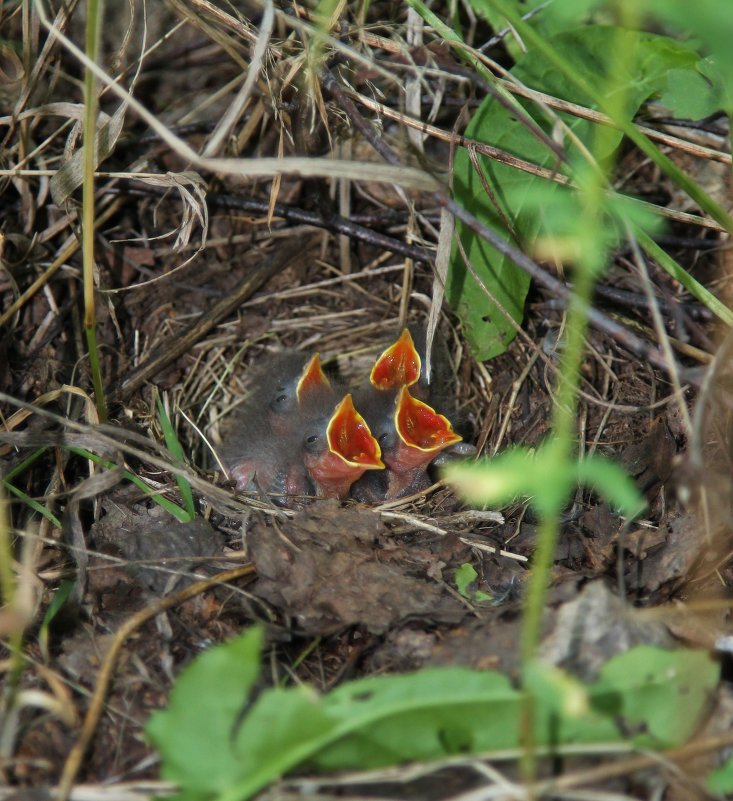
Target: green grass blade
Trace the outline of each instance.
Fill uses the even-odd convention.
[[[733,326],[733,311],[726,306],[704,286],[693,277],[659,246],[654,240],[641,230],[636,230],[635,234],[640,244],[649,256],[653,259],[671,276],[683,286],[693,296],[728,326]]]
[[[3,479],[2,482],[4,487],[11,493],[22,500],[28,506],[48,520],[52,525],[58,529],[62,528],[61,521],[47,508],[11,483],[7,479]]]
[[[160,422],[163,430],[166,445],[176,460],[176,466],[181,467],[185,466],[185,456],[182,447],[160,398],[156,398]],[[176,475],[176,481],[186,509],[191,519],[194,519],[196,515],[196,510],[191,486],[187,479],[180,475]]]
[[[128,470],[124,470],[122,474],[124,478],[132,483],[142,491],[153,501],[159,505],[181,522],[188,522],[192,519],[187,511],[155,491],[138,476]],[[95,454],[80,448],[70,448],[71,452],[81,457],[89,460],[107,469],[116,469],[118,465]]]

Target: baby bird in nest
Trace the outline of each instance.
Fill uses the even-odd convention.
[[[349,393],[335,390],[322,368],[318,353],[306,362],[300,354],[284,353],[270,360],[266,369],[261,370],[254,381],[251,395],[228,424],[222,455],[238,490],[262,490],[283,506],[298,505],[310,497],[345,498],[354,482],[368,470],[384,470],[380,448],[363,419],[356,409]]]
[[[353,390],[326,376],[317,353],[309,359],[296,353],[283,353],[271,359],[255,378],[251,396],[230,422],[221,453],[238,490],[263,491],[283,506],[296,506],[313,497],[346,498],[372,503],[399,498],[425,489],[431,483],[427,469],[441,452],[455,447],[463,438],[455,432],[448,418],[430,406],[432,393],[423,376],[421,356],[408,329],[377,358],[367,382]]]

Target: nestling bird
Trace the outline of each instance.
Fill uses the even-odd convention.
[[[355,408],[351,394],[347,394],[334,411],[323,430],[307,434],[304,440],[304,464],[318,497],[346,498],[352,486],[367,470],[383,470],[385,466],[381,459],[381,450],[367,423]]]
[[[379,392],[388,392],[398,389],[403,386],[411,386],[419,381],[421,375],[422,359],[415,346],[413,338],[409,330],[405,328],[394,344],[385,349],[377,359],[370,373],[370,386]]]
[[[352,484],[368,470],[382,470],[381,452],[365,421],[356,411],[351,396],[347,394],[337,405],[335,393],[322,368],[317,354],[304,364],[301,356],[286,354],[277,358],[272,366],[276,374],[262,371],[255,379],[252,395],[229,427],[229,435],[221,451],[239,490],[261,489],[276,496],[282,505],[292,505],[310,495],[341,498],[347,495]]]
[[[383,459],[387,468],[384,474],[366,476],[355,484],[352,495],[359,500],[370,502],[393,499],[417,492],[430,485],[427,467],[440,452],[460,441],[462,437],[455,433],[449,420],[424,401],[412,395],[407,387],[414,387],[415,392],[427,397],[430,388],[420,381],[422,361],[409,332],[406,328],[397,341],[380,355],[370,373],[370,384],[358,393],[357,402],[382,450]]]
[[[330,380],[324,371],[318,352],[305,362],[303,354],[285,352],[277,356],[255,379],[257,399],[267,404],[268,414],[271,427],[276,434],[284,434],[291,430],[297,419],[297,411],[307,406],[313,410],[313,418],[335,403],[336,396]]]

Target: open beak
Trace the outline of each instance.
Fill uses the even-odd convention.
[[[299,405],[314,395],[331,391],[331,384],[322,367],[319,354],[315,353],[305,366],[296,387],[296,393]]]
[[[327,438],[330,452],[342,459],[346,465],[366,469],[383,469],[384,465],[381,459],[381,450],[379,444],[372,434],[365,420],[355,408],[351,394],[347,394],[336,408],[328,424],[327,431]]]
[[[319,453],[305,453],[305,464],[319,497],[334,498],[345,498],[348,494],[352,484],[368,470],[384,469],[384,464],[381,459],[381,449],[362,416],[355,409],[351,395],[347,394],[338,405],[329,420],[326,432],[327,446]]]
[[[395,470],[407,470],[427,464],[439,453],[447,447],[461,441],[462,437],[453,430],[450,422],[445,416],[438,413],[429,405],[413,397],[405,385],[400,392],[395,408],[394,421],[399,440],[397,450],[388,461],[388,467]]]
[[[421,359],[415,347],[413,339],[408,330],[404,329],[399,339],[379,356],[370,374],[370,383],[377,389],[383,391],[397,389],[402,386],[411,386],[419,380],[421,369]]]

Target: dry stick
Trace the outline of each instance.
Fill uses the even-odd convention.
[[[213,193],[208,193],[206,198],[209,209],[223,209],[256,212],[266,215],[272,209],[275,218],[281,218],[289,222],[312,226],[365,243],[379,249],[429,264],[435,260],[435,251],[416,245],[411,245],[400,239],[388,236],[338,214],[325,214],[306,210],[300,207],[281,203],[271,204],[267,201],[255,198]],[[150,186],[129,188],[124,191],[114,186],[107,189],[110,193],[141,197],[164,196],[166,190]]]
[[[511,93],[583,119],[612,127],[619,128],[609,116],[592,109],[533,89],[513,80],[497,77],[496,81],[499,86]],[[729,164],[733,161],[731,154],[687,140],[645,125],[637,124],[637,129],[651,139],[669,147],[689,153],[693,156]],[[360,39],[367,44],[395,54],[401,54],[400,46],[389,40],[367,31],[358,31]],[[489,84],[482,77],[459,68],[448,68],[444,66],[438,72],[466,80],[488,91]],[[663,122],[662,120],[654,120],[659,124],[680,128],[680,121]],[[386,115],[394,119],[404,116],[391,109],[387,109]],[[372,103],[375,107],[382,105],[363,96],[359,96],[360,102]],[[490,70],[495,71],[495,63],[483,63]],[[502,75],[510,75],[505,70]],[[416,121],[406,118],[413,123]]]
[[[137,368],[123,384],[119,394],[122,400],[128,398],[148,380],[186,352],[203,337],[209,333],[221,320],[227,317],[273,276],[284,269],[294,260],[302,257],[304,250],[302,241],[292,244],[272,259],[263,258],[263,263],[248,274],[238,287],[201,316],[182,334],[168,337],[141,366]]]
[[[311,225],[364,242],[377,248],[430,264],[434,261],[435,254],[426,248],[410,245],[400,240],[385,235],[336,214],[325,215],[280,203],[275,203],[272,207],[275,217],[280,217],[288,221]],[[207,198],[210,207],[219,207],[267,213],[269,206],[268,202],[252,198],[209,194]]]
[[[645,770],[669,762],[674,763],[686,761],[708,753],[725,749],[733,745],[733,734],[727,733],[722,735],[707,738],[670,750],[633,757],[613,763],[606,763],[590,769],[542,781],[527,789],[540,795],[549,794],[580,785],[596,784],[613,778],[626,776],[638,771]]]
[[[149,620],[174,606],[178,605],[220,584],[234,580],[253,573],[255,569],[252,563],[225,571],[207,579],[199,581],[180,591],[161,599],[154,604],[139,611],[126,620],[120,627],[115,634],[109,650],[100,668],[95,688],[78,738],[67,757],[55,797],[57,801],[67,801],[84,756],[93,736],[102,713],[105,699],[112,677],[118,656],[127,638],[138,628]]]
[[[485,240],[500,253],[509,259],[539,284],[565,301],[570,301],[570,288],[544,270],[522,252],[505,241],[441,190],[429,193],[439,206],[448,210],[473,232]],[[585,306],[584,311],[589,322],[599,330],[607,334],[628,350],[666,372],[670,372],[673,368],[659,349],[648,344],[592,306]],[[323,85],[339,104],[354,125],[371,145],[389,164],[396,165],[400,164],[400,157],[379,137],[329,70],[323,69]]]

